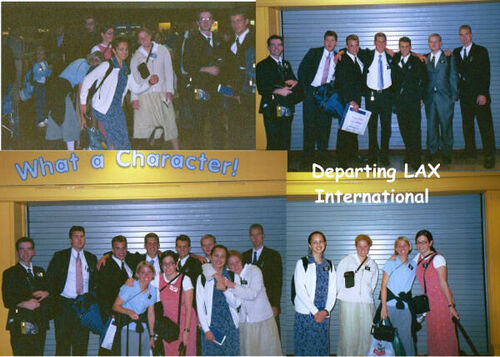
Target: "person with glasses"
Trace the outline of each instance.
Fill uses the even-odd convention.
[[[416,274],[419,282],[422,288],[428,297],[430,310],[426,315],[427,327],[427,355],[444,355],[455,356],[459,354],[458,343],[455,326],[451,318],[459,318],[454,299],[447,281],[447,264],[445,258],[435,250],[432,233],[425,229],[418,232],[415,237],[418,252],[413,261],[417,265]]]

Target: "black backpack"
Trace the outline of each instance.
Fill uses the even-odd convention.
[[[293,305],[295,304],[294,299],[295,301],[296,292],[294,278],[294,276],[292,276],[291,285],[291,300]],[[301,258],[301,259],[304,269],[305,272],[307,272],[308,266],[309,265],[308,261],[308,257],[305,256]],[[329,265],[331,270],[333,269],[333,265],[331,260],[327,259],[326,259]]]

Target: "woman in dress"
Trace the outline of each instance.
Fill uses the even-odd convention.
[[[121,329],[121,354],[123,355],[128,351],[129,355],[149,356],[149,349],[154,346],[153,334],[155,317],[154,314],[154,304],[157,300],[157,289],[149,283],[155,278],[155,269],[149,262],[143,261],[137,265],[135,275],[138,280],[135,280],[132,287],[125,284],[120,288],[120,292],[113,305],[112,310],[118,313],[128,315],[132,321]],[[147,310],[147,316],[143,315]]]
[[[380,315],[381,319],[389,318],[393,326],[397,328],[400,340],[404,347],[406,355],[410,356],[415,355],[411,324],[412,324],[412,315],[409,308],[408,303],[411,296],[411,289],[415,279],[416,267],[416,263],[412,260],[407,259],[411,249],[411,242],[405,237],[399,237],[394,241],[395,259],[388,259],[383,269],[383,274],[380,293],[381,297],[381,310]]]
[[[180,330],[179,339],[170,343],[164,342],[165,354],[168,356],[174,356],[179,355],[179,347],[182,342],[186,348],[186,355],[192,356],[196,355],[196,338],[197,318],[195,309],[193,307],[194,289],[190,279],[177,271],[177,267],[179,260],[179,255],[171,250],[166,250],[160,257],[160,263],[162,272],[155,281],[159,281],[159,299],[163,305],[164,316],[168,317],[173,321],[177,323],[178,319],[179,303],[181,304],[180,313]]]
[[[372,242],[369,236],[365,235],[358,235],[355,239],[356,252],[345,257],[341,260],[336,271],[337,277],[337,298],[339,301],[339,335],[337,355],[350,356],[367,355],[369,351],[372,339],[371,333],[371,326],[375,310],[373,297],[373,293],[377,283],[378,277],[378,267],[375,261],[368,255]]]
[[[434,249],[433,244],[433,238],[431,232],[425,230],[421,230],[416,234],[415,241],[419,253],[415,258],[417,266],[416,274],[423,291],[426,287],[430,310],[426,315],[427,325],[427,355],[446,355],[455,356],[459,354],[458,342],[455,328],[452,318],[454,317],[459,318],[454,301],[453,296],[447,282],[447,270],[445,258]]]
[[[231,293],[241,300],[241,305],[239,313],[240,347],[240,351],[241,355],[253,356],[278,355],[282,355],[279,333],[272,309],[265,290],[262,273],[259,267],[255,265],[247,264],[243,265],[243,257],[240,252],[234,250],[229,251],[228,265],[230,269],[234,274],[234,282],[225,278],[225,283]]]
[[[211,256],[211,262],[203,266],[203,273],[198,277],[196,291],[196,298],[199,321],[202,329],[202,355],[240,355],[240,350],[237,307],[239,306],[239,302],[232,293],[229,292],[225,284],[225,278],[231,278],[225,266],[228,254],[227,248],[222,245],[217,245],[212,249]]]
[[[90,53],[93,53],[97,51],[102,52],[104,56],[105,60],[110,60],[113,56],[112,48],[111,48],[114,35],[114,30],[113,26],[109,25],[102,25],[100,34],[102,38],[102,42],[96,45],[91,49]]]
[[[80,111],[86,114],[88,92],[93,83],[96,82],[98,88],[92,99],[93,113],[97,119],[104,127],[106,134],[106,140],[108,149],[115,150],[130,149],[130,144],[125,117],[122,106],[123,100],[128,90],[130,90],[134,93],[140,93],[148,89],[150,85],[154,85],[158,80],[157,75],[151,75],[148,80],[140,85],[136,83],[125,62],[128,56],[128,42],[122,38],[118,38],[113,40],[112,50],[114,55],[112,59],[113,69],[109,73],[108,69],[111,64],[107,61],[102,63],[85,77],[80,94]]]
[[[325,234],[316,230],[309,235],[308,240],[310,254],[298,260],[296,266],[294,276],[294,282],[296,295],[294,299],[295,310],[294,333],[294,347],[295,355],[319,355],[328,356],[330,352],[329,345],[329,337],[330,313],[335,303],[336,297],[336,285],[335,270],[331,261],[322,257],[327,246]]]

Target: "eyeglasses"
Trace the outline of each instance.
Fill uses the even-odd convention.
[[[210,21],[213,19],[210,17],[203,17],[199,19],[200,21],[201,22],[206,21]]]
[[[427,241],[417,241],[416,244],[419,245],[425,245],[430,243]]]
[[[177,264],[174,262],[166,262],[161,264],[164,266],[168,266]]]

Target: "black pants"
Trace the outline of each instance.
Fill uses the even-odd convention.
[[[482,144],[485,156],[494,156],[495,152],[495,144],[494,133],[490,103],[481,106],[475,103],[473,99],[469,100],[460,98],[460,103],[462,118],[462,124],[465,143],[465,152],[475,152],[476,148],[475,140],[474,119],[476,117],[480,133]]]
[[[379,153],[383,157],[388,157],[389,149],[389,142],[391,135],[392,100],[392,94],[389,88],[380,92],[369,90],[368,95],[366,98],[366,109],[372,112],[368,125],[369,137],[369,158],[372,160],[378,159]],[[380,116],[381,132],[381,145],[379,151],[378,139],[378,119]],[[372,102],[371,98],[375,99]],[[373,98],[371,95],[373,91]]]
[[[305,87],[305,95],[303,105],[303,141],[304,159],[307,161],[313,160],[316,143],[317,145],[319,157],[322,159],[326,158],[328,154],[328,146],[330,135],[332,120],[333,117],[321,111],[318,107],[313,96],[315,88],[311,86]]]
[[[270,119],[264,119],[264,123],[266,132],[267,146],[267,150],[290,150],[291,132],[291,128],[293,117]]]
[[[397,118],[400,131],[406,150],[406,158],[413,167],[419,166],[421,162],[421,107],[419,102],[413,103],[405,103],[398,106],[397,111]]]
[[[46,331],[42,331],[35,335],[25,335],[16,333],[11,331],[11,344],[14,356],[42,356],[44,353],[45,340],[46,336]]]
[[[68,299],[60,296],[60,302],[61,314],[54,319],[55,327],[56,349],[56,355],[61,356],[59,355],[67,356],[71,355],[76,356],[86,356],[88,348],[89,331],[87,327],[81,326],[75,312],[71,307],[74,299]]]
[[[242,149],[251,150],[255,149],[255,123],[256,119],[255,110],[255,94],[249,95],[240,95],[240,104],[234,98],[228,98],[229,104],[228,103],[229,112],[227,113],[228,117],[228,140],[230,149]]]
[[[192,104],[193,136],[192,149],[224,149],[224,137],[225,131],[222,113],[222,101],[217,93],[211,93],[211,98],[207,101],[193,100]]]

